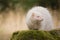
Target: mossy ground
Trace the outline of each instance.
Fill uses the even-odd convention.
[[[18,31],[13,33],[11,40],[60,40],[60,30],[56,30],[48,31],[43,31],[33,30],[30,30],[26,31]]]

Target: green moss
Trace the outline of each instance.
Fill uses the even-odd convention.
[[[50,31],[50,33],[56,40],[60,40],[60,30],[54,30]]]
[[[18,32],[20,31],[13,33],[11,40],[55,40],[49,32],[43,31],[30,30],[31,31],[24,31]]]

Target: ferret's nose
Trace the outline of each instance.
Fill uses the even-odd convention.
[[[38,19],[40,16],[37,16]]]

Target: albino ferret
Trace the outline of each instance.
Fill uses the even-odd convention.
[[[26,16],[26,23],[29,29],[34,30],[42,30],[49,31],[53,29],[54,29],[52,18],[49,11],[47,10],[48,9],[40,6],[35,6],[37,7],[34,7],[28,11],[27,15]]]

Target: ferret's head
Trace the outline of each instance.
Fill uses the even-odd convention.
[[[36,21],[42,21],[43,19],[41,15],[36,13],[32,13],[31,18]]]

